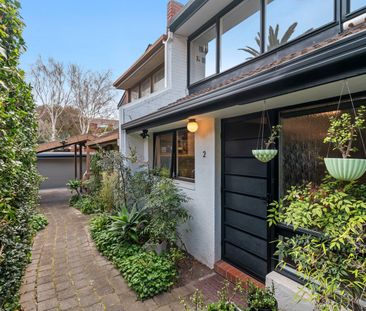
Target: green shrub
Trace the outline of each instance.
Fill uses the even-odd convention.
[[[167,290],[173,285],[177,274],[174,264],[165,257],[156,255],[154,252],[141,252],[137,254],[116,262],[117,266],[128,283],[129,287],[135,291],[139,299],[145,299],[153,297],[158,294]]]
[[[81,198],[81,196],[77,194],[75,194],[71,196],[69,200],[69,206],[73,207]]]
[[[123,241],[135,243],[139,243],[139,235],[142,227],[145,222],[145,210],[138,210],[134,208],[130,211],[127,210],[127,208],[122,208],[120,212],[115,216],[111,216],[112,222],[109,230],[115,234],[118,237],[119,241]]]
[[[152,187],[151,192],[148,197],[146,205],[147,217],[148,220],[144,231],[150,242],[159,243],[165,241],[172,245],[176,244],[178,242],[179,238],[177,230],[178,226],[187,221],[190,217],[188,211],[183,207],[183,203],[187,202],[187,197],[178,189],[173,180],[165,177],[158,179]]]
[[[48,222],[47,218],[42,214],[38,213],[35,213],[31,218],[31,228],[35,233],[43,229],[47,226]]]
[[[113,221],[112,216],[101,215],[93,218],[90,223],[90,227],[91,235],[99,251],[105,256],[110,259],[121,272],[128,284],[136,293],[139,299],[146,299],[154,296],[169,289],[174,283],[177,273],[174,262],[167,256],[159,256],[153,252],[147,252],[139,245],[122,242],[110,228]]]
[[[74,203],[73,207],[79,210],[84,214],[93,214],[97,213],[101,211],[100,207],[94,198],[90,196],[82,196],[81,198]]]
[[[359,302],[366,299],[365,287],[366,281],[366,233],[365,229],[366,219],[366,185],[355,182],[349,182],[335,181],[327,176],[319,186],[309,184],[302,187],[293,187],[281,201],[273,203],[269,216],[270,225],[281,222],[294,227],[294,229],[300,228],[307,229],[307,234],[297,234],[293,237],[278,241],[278,254],[293,261],[297,270],[305,283],[305,287],[310,290],[312,300],[319,310],[341,310],[342,307],[357,310]],[[287,264],[283,260],[279,265],[283,266]]]
[[[116,191],[117,187],[117,174],[115,173],[108,174],[103,172],[102,177],[101,186],[98,188],[100,189],[98,195],[100,199],[100,201],[104,208],[104,210],[111,212],[115,207],[116,204],[114,192]]]
[[[249,310],[260,310],[264,309],[267,310],[276,311],[277,309],[277,302],[274,295],[275,294],[274,290],[274,286],[272,284],[272,288],[266,288],[264,289],[256,287],[253,283],[248,283],[248,286],[247,303],[249,307]]]
[[[78,179],[71,179],[71,181],[70,179],[66,185],[67,186],[68,186],[71,191],[76,193],[76,194],[80,196],[81,195],[79,190],[81,186],[81,181]]]
[[[35,106],[31,93],[31,88],[25,81],[23,71],[19,69],[19,61],[20,55],[25,49],[24,41],[22,37],[22,32],[24,25],[19,15],[20,3],[16,0],[0,0],[0,116],[0,249],[0,310],[9,311],[20,309],[18,301],[19,297],[18,291],[24,270],[30,258],[32,235],[30,220],[38,201],[38,187],[40,179],[36,167],[35,147],[37,134],[36,127]]]

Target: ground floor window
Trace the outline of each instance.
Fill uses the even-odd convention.
[[[195,138],[194,133],[189,132],[185,129],[179,129],[167,132],[159,133],[155,134],[154,141],[154,168],[166,169],[172,178],[180,179],[190,181],[194,181],[195,177]]]
[[[293,186],[303,185],[310,182],[317,184],[325,177],[326,169],[323,159],[328,155],[330,157],[339,157],[338,152],[331,149],[329,145],[322,143],[325,137],[329,126],[329,118],[333,115],[344,112],[352,113],[351,108],[346,104],[341,106],[341,111],[337,111],[335,106],[326,106],[282,113],[280,120],[282,127],[282,132],[280,142],[280,171],[280,194],[282,195]],[[353,156],[363,158],[363,150],[360,139],[356,144],[358,151]]]

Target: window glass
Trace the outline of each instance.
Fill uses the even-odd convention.
[[[352,12],[362,8],[362,7],[366,7],[366,0],[350,0],[350,11]]]
[[[244,62],[245,60],[253,58],[260,54],[260,1],[254,0],[248,0],[236,7],[222,18],[221,23],[221,71],[223,71]]]
[[[170,173],[172,168],[173,146],[173,133],[168,133],[166,134],[160,134],[156,135],[155,140],[155,152],[154,167],[168,169]]]
[[[267,0],[266,13],[266,50],[268,51],[288,42],[299,36],[318,28],[334,20],[334,0],[271,0]]]
[[[155,73],[154,72],[153,79],[153,92],[155,92],[164,89],[164,83],[165,85],[164,76],[164,68],[162,68]]]
[[[212,26],[198,37],[191,41],[190,46],[190,82],[193,83],[209,76],[216,73],[216,27]]]
[[[327,156],[329,145],[322,142],[326,135],[329,125],[329,117],[338,113],[334,110],[330,111],[304,114],[296,116],[281,118],[282,130],[280,142],[281,142],[280,163],[281,194],[283,195],[292,186],[298,186],[309,182],[313,182],[318,185],[325,176],[326,170],[324,163],[323,158]],[[364,158],[362,145],[359,139],[355,145],[359,151],[353,154],[354,157]],[[329,157],[340,157],[339,151],[333,151],[330,147]],[[343,112],[348,112],[352,113],[351,110],[343,110]],[[366,132],[362,134],[365,137]]]
[[[177,157],[176,161],[177,171],[176,177],[181,178],[195,179],[195,164],[194,149],[195,151],[194,133],[189,132],[185,129],[177,130],[177,138],[176,142],[177,146]]]
[[[130,102],[132,102],[138,99],[139,97],[139,86],[137,86],[133,88],[130,91]]]
[[[142,82],[141,83],[141,97],[144,97],[150,94],[151,92],[151,79],[149,78],[147,79],[146,79]]]

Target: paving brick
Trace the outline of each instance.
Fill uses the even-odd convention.
[[[107,295],[102,297],[102,301],[106,306],[110,306],[120,304],[120,300],[117,294],[109,294]]]
[[[58,306],[58,302],[57,299],[53,298],[53,299],[46,300],[38,303],[38,311],[43,311],[50,310]]]
[[[37,295],[37,301],[40,302],[42,301],[51,299],[56,298],[56,293],[54,289],[52,287],[52,289],[40,292]]]
[[[75,298],[71,298],[65,299],[61,301],[60,302],[60,309],[62,310],[66,310],[73,309],[77,307],[78,307],[78,301],[75,296]]]
[[[50,289],[54,288],[54,284],[51,282],[47,282],[49,283],[39,283],[39,285],[37,287],[37,291],[38,293],[44,291],[50,290]]]
[[[80,304],[82,307],[86,307],[94,305],[99,302],[100,302],[100,298],[95,295],[96,294],[91,294],[91,295],[79,297],[80,303]]]

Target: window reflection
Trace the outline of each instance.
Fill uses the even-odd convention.
[[[242,63],[249,58],[255,57],[260,55],[260,40],[259,36],[260,30],[260,1],[254,0],[244,2],[224,16],[221,21],[221,72]]]
[[[216,28],[214,25],[195,39],[191,41],[190,52],[190,82],[193,83],[197,81],[205,78],[215,73],[216,73]]]
[[[279,46],[288,42],[301,35],[305,34],[334,20],[334,0],[324,0],[320,1],[316,0],[267,0],[266,15],[266,50],[269,51]]]
[[[195,170],[194,147],[194,133],[189,132],[185,129],[183,130],[178,130],[177,133],[177,177],[192,179],[194,179],[195,175]]]
[[[280,186],[280,191],[283,196],[291,186],[299,186],[311,182],[319,184],[325,176],[326,170],[324,163],[323,158],[327,156],[329,145],[322,143],[329,127],[329,117],[337,113],[337,110],[323,112],[305,114],[289,117],[284,117],[281,119],[282,129],[281,137],[280,168],[280,177],[281,181]],[[358,140],[355,145],[360,150],[352,155],[355,157],[365,158],[364,157],[360,140]],[[339,151],[334,151],[330,148],[329,153],[329,157],[340,157]],[[352,111],[347,109],[341,111],[352,113]]]
[[[160,134],[156,136],[155,141],[155,152],[154,167],[166,169],[170,172],[172,167],[173,145],[173,133],[168,133],[166,134]]]
[[[364,7],[366,7],[366,0],[350,0],[350,10],[351,12],[355,11]]]

